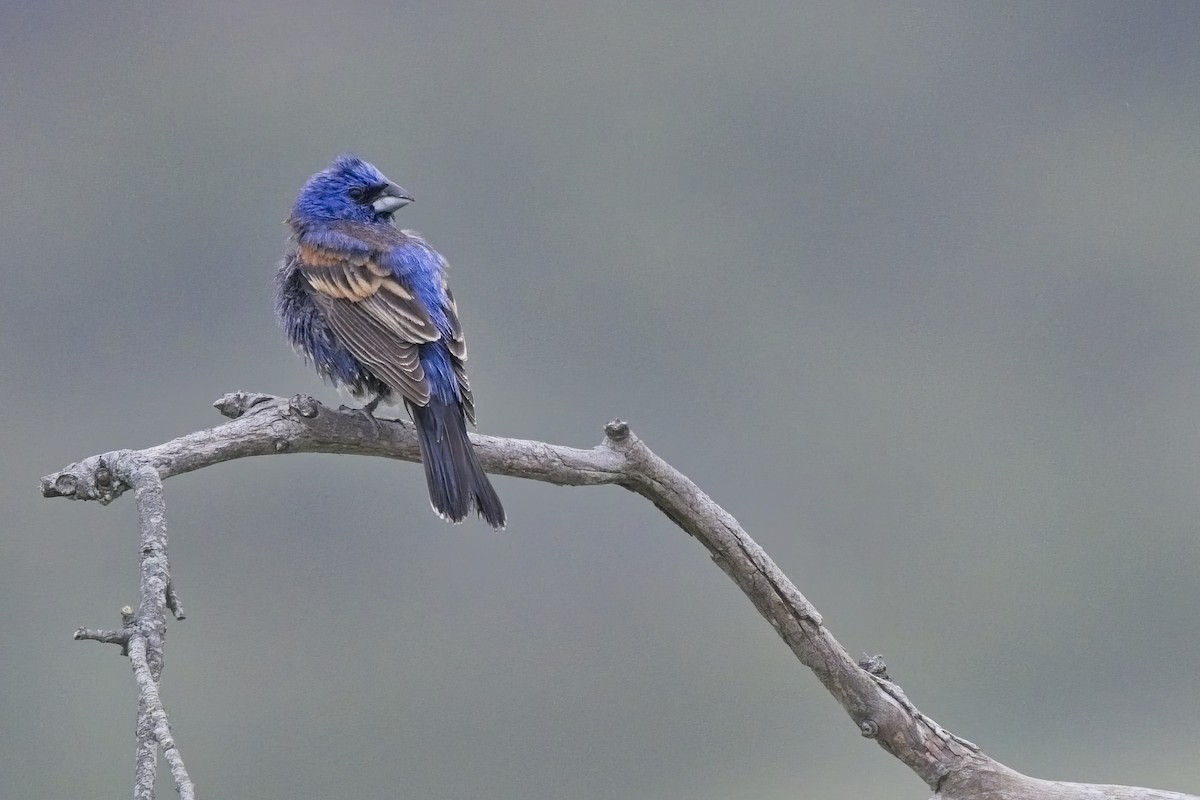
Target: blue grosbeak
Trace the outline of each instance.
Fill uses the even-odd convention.
[[[473,509],[494,528],[504,527],[505,511],[478,460],[467,434],[466,419],[475,422],[474,403],[465,368],[466,348],[455,302],[446,283],[446,261],[414,232],[395,228],[391,215],[413,199],[372,165],[350,155],[342,155],[330,167],[308,179],[287,220],[293,234],[276,279],[276,312],[293,345],[333,384],[347,387],[354,397],[371,398],[362,409],[370,416],[379,403],[403,400],[415,424],[432,506],[439,515],[457,524]]]

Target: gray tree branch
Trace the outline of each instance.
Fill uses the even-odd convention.
[[[943,800],[1200,800],[1198,796],[1135,787],[1046,781],[1025,776],[986,756],[976,745],[949,732],[919,710],[889,678],[881,657],[854,660],[823,624],[820,614],[730,515],[684,475],[653,453],[622,421],[606,425],[604,442],[587,451],[532,441],[472,435],[480,459],[486,471],[563,485],[618,484],[646,498],[708,550],[715,563],[737,584],[801,662],[810,669],[846,711],[861,733],[907,765]],[[133,486],[141,496],[156,481],[235,458],[293,452],[325,452],[420,460],[413,428],[403,421],[382,423],[377,432],[361,414],[330,409],[302,394],[289,399],[238,391],[213,404],[233,421],[146,449],[93,456],[41,479],[43,496],[110,502]],[[155,561],[154,606],[147,610],[163,627],[137,627],[148,654],[161,647],[169,589],[160,491],[155,505],[143,513],[143,587],[147,586],[145,546],[148,515],[163,530],[161,562]],[[155,738],[175,770],[177,757],[160,703],[150,716]],[[154,702],[158,703],[153,663],[150,659]],[[109,464],[131,464],[113,471]],[[177,785],[183,770],[178,760]]]
[[[194,789],[170,730],[168,717],[158,691],[165,657],[166,613],[169,608],[179,620],[183,618],[171,581],[167,553],[166,509],[161,476],[137,451],[122,451],[96,460],[92,478],[98,490],[115,484],[134,488],[140,523],[140,598],[137,613],[127,607],[122,610],[123,631],[92,631],[82,628],[76,631],[75,638],[119,644],[130,659],[139,692],[138,710],[135,730],[137,743],[135,765],[134,796],[136,800],[154,800],[157,769],[157,756],[160,748],[170,767],[181,800],[194,800]]]

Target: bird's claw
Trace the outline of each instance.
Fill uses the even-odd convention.
[[[340,411],[357,413],[364,417],[371,426],[373,437],[377,438],[380,433],[380,420],[374,415],[374,411],[379,404],[381,399],[379,396],[372,400],[361,407],[353,408],[343,405],[339,407]]]

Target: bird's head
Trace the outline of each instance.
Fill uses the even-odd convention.
[[[393,213],[413,200],[405,190],[390,181],[374,166],[353,155],[346,154],[338,157],[330,167],[312,176],[306,183],[294,204],[291,220],[302,225],[312,222],[341,220],[364,222],[389,222]]]

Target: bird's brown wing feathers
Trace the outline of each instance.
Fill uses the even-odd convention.
[[[441,334],[419,301],[383,266],[371,256],[349,257],[310,245],[301,245],[298,252],[300,269],[334,332],[351,353],[387,385],[418,406],[426,406],[430,398],[430,387],[419,359],[418,345],[439,340]],[[457,316],[452,314],[452,328],[456,335],[449,343],[464,396],[464,407],[473,420],[473,411],[456,347],[465,356]]]
[[[475,412],[473,398],[466,371],[467,354],[464,334],[458,317],[457,306],[452,294],[447,285],[445,292],[449,302],[446,313],[450,328],[451,337],[447,343],[450,352],[464,412],[467,419],[472,425],[476,424]]]

